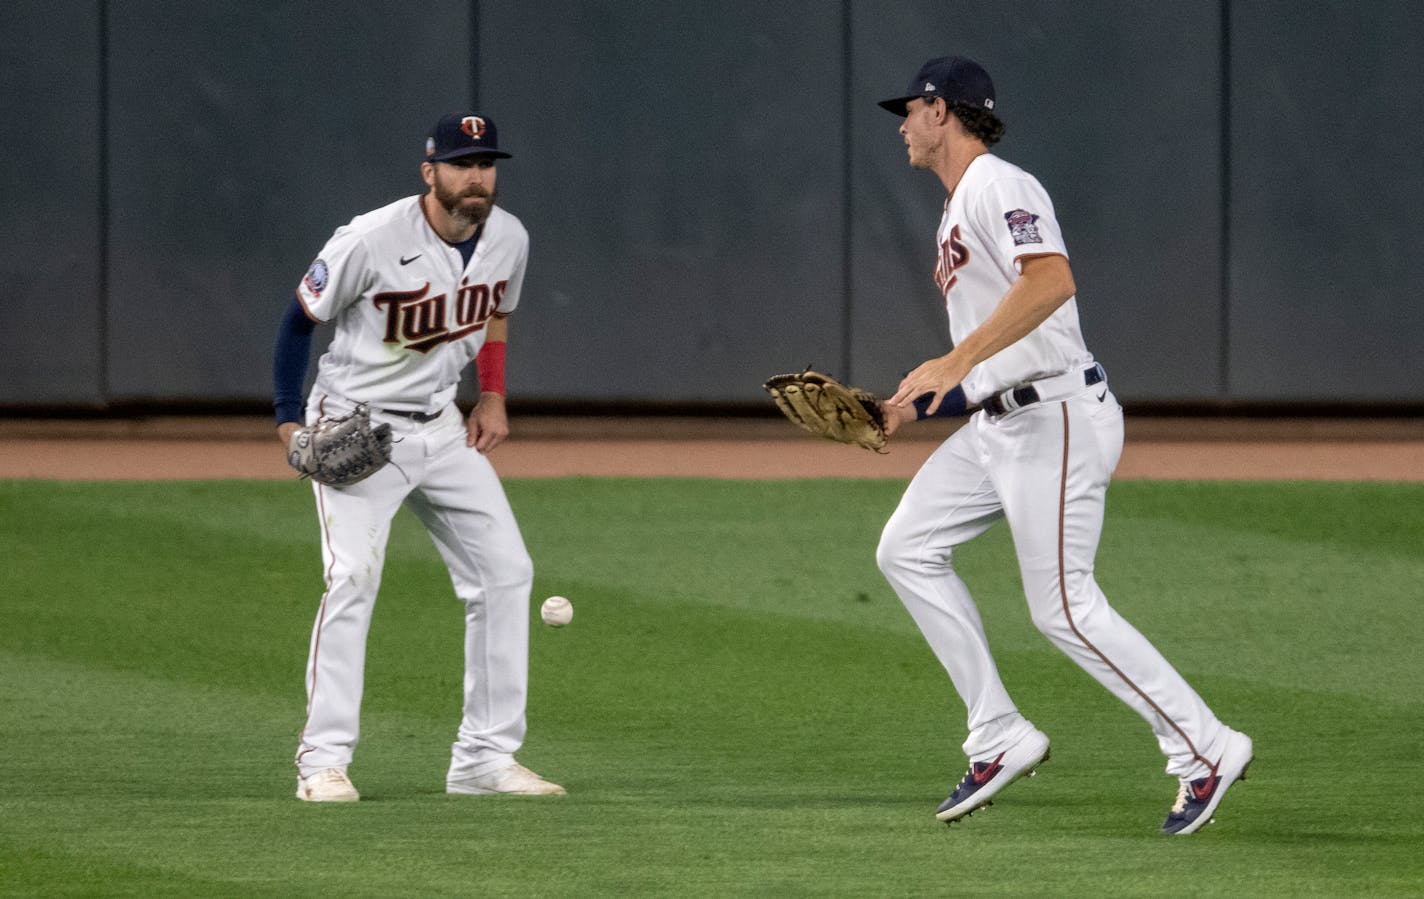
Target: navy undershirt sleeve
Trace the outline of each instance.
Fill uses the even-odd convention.
[[[961,386],[956,386],[944,395],[941,404],[932,416],[927,414],[927,410],[933,399],[934,393],[926,393],[915,399],[912,403],[916,410],[916,417],[918,421],[929,417],[938,418],[950,418],[962,416],[967,413],[967,399]]]
[[[316,323],[307,316],[299,300],[295,296],[281,319],[274,351],[274,409],[277,424],[303,421],[303,403],[302,389]]]

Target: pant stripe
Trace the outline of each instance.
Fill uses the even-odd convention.
[[[1180,736],[1196,759],[1209,767],[1213,767],[1211,762],[1204,758],[1181,727],[1166,714],[1144,691],[1121,670],[1108,659],[1106,655],[1090,642],[1080,630],[1073,618],[1066,585],[1065,538],[1066,498],[1069,464],[1069,415],[1067,402],[1061,402],[1063,422],[1063,458],[1060,481],[1060,496],[1058,520],[1058,559],[1060,598],[1065,617],[1073,633],[1086,648],[1093,653],[1136,693]]]
[[[311,656],[311,669],[306,714],[299,736],[299,746],[305,741],[305,732],[310,720],[319,669],[319,658],[321,635],[325,620],[326,605],[331,591],[332,579],[332,570],[335,560],[335,553],[330,540],[324,508],[324,495],[322,489],[318,484],[316,491],[323,539],[331,559],[324,574],[324,580],[327,586],[323,594],[319,608],[318,619]],[[300,751],[294,760],[300,774],[300,764],[303,756],[313,749],[309,748]]]

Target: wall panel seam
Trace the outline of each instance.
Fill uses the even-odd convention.
[[[851,368],[853,356],[852,343],[854,334],[853,319],[853,223],[854,219],[853,126],[853,94],[854,78],[853,63],[852,0],[842,0],[842,128],[842,168],[841,191],[842,220],[841,257],[841,373],[850,383],[857,379]]]
[[[98,31],[97,40],[97,117],[97,232],[96,236],[98,261],[97,283],[97,345],[99,357],[97,368],[97,402],[102,408],[110,405],[110,292],[111,162],[109,148],[111,138],[110,129],[110,31],[109,0],[97,0]]]
[[[1220,253],[1218,377],[1218,395],[1222,400],[1230,398],[1231,348],[1230,332],[1232,239],[1231,224],[1231,157],[1232,123],[1231,107],[1232,89],[1230,0],[1220,0],[1220,72],[1221,88],[1220,121]]]

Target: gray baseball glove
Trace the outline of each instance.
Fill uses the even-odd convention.
[[[391,458],[391,429],[389,424],[371,425],[368,405],[360,404],[348,415],[332,419],[322,419],[314,425],[296,430],[289,443],[288,463],[302,475],[331,486],[344,487],[360,482],[385,465]]]
[[[776,375],[765,382],[764,387],[771,395],[780,411],[795,425],[815,435],[882,453],[887,440],[884,415],[878,399],[872,394],[860,388],[846,386],[831,377],[808,368],[801,373]]]

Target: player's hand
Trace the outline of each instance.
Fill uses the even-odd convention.
[[[285,422],[277,426],[276,432],[279,441],[285,449],[290,446],[290,442],[293,434],[302,427],[297,422]]]
[[[887,402],[881,406],[885,421],[885,431],[887,436],[893,436],[901,426],[917,420],[917,414],[912,406],[891,405]]]
[[[505,440],[510,435],[504,397],[496,393],[487,392],[481,394],[480,398],[467,420],[467,445],[482,453],[487,453]]]
[[[932,415],[939,407],[946,393],[959,385],[968,374],[972,364],[967,365],[952,352],[944,356],[929,360],[910,372],[901,382],[896,392],[887,402],[887,406],[908,409],[913,417],[913,400],[928,393],[936,394],[925,413]]]

